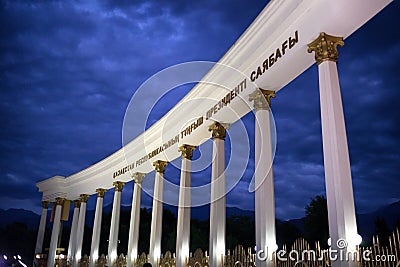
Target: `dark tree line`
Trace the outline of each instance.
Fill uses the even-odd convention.
[[[318,196],[311,200],[305,209],[304,229],[299,229],[291,222],[276,221],[277,243],[281,248],[283,244],[291,245],[298,237],[305,237],[312,245],[315,241],[319,241],[322,246],[326,246],[329,235],[327,203],[325,197]],[[29,262],[33,257],[34,248],[36,240],[37,230],[30,230],[24,223],[16,222],[3,229],[0,228],[0,253],[5,253],[9,255],[14,255],[19,254]],[[236,245],[241,244],[246,248],[255,246],[255,227],[254,218],[243,216],[232,216],[226,219],[226,249],[234,249]],[[164,208],[163,215],[162,242],[162,252],[170,251],[175,253],[177,218],[170,210]],[[198,247],[203,250],[208,250],[209,242],[209,220],[200,221],[193,219],[191,221],[190,251],[194,252]],[[148,253],[151,228],[151,210],[141,209],[139,231],[139,254],[143,252]],[[119,235],[118,254],[127,252],[130,217],[130,210],[121,210],[119,229]],[[100,244],[99,254],[107,254],[109,233],[111,218],[111,213],[103,213],[101,229]],[[377,218],[375,222],[375,235],[377,235],[382,245],[385,245],[391,232],[383,219]],[[83,245],[82,250],[83,254],[90,255],[90,250],[92,235],[92,226],[85,225]],[[61,231],[61,240],[59,247],[67,249],[68,247],[70,232],[70,228],[67,223],[63,223]],[[45,245],[44,252],[47,253],[46,249],[50,243],[51,225],[48,225],[45,234],[44,243]],[[400,221],[395,226],[400,227]],[[62,253],[67,254],[66,250]]]

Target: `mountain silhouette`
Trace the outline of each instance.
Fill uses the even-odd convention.
[[[357,214],[357,220],[358,230],[361,235],[369,238],[375,233],[375,222],[377,218],[383,219],[391,230],[395,223],[400,220],[400,200],[391,204],[382,207],[370,213]],[[5,228],[6,226],[15,222],[25,223],[30,229],[37,229],[41,216],[29,210],[19,209],[10,209],[6,210],[0,209],[0,228]],[[208,220],[210,211],[209,205],[196,207],[191,209],[191,218],[201,221]],[[226,210],[227,218],[234,216],[241,216],[250,217],[254,222],[255,211],[245,210],[235,207],[227,207]],[[293,224],[302,232],[304,232],[304,218],[299,218],[286,221]],[[87,210],[86,217],[86,222],[88,225],[92,225],[94,218],[94,210]],[[170,210],[177,217],[177,207],[168,205],[164,205],[164,209]],[[112,209],[112,205],[108,205],[103,208],[103,214],[111,213]],[[69,226],[71,225],[73,209],[71,207],[69,221],[65,224]],[[121,205],[121,211],[130,211],[131,207],[127,206]],[[51,208],[50,208],[48,217],[50,217]],[[152,209],[146,209],[149,211]]]

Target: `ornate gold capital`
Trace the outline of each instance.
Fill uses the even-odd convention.
[[[260,88],[249,94],[249,101],[253,101],[254,103],[254,107],[255,111],[262,110],[269,110],[269,109],[271,105],[271,98],[275,98],[276,96],[275,91],[269,90],[265,90]]]
[[[74,205],[74,208],[80,208],[81,202],[80,200],[75,200],[73,201]]]
[[[193,156],[193,152],[196,148],[196,146],[194,146],[185,144],[179,147],[179,151],[182,152],[182,158],[185,158],[191,160]]]
[[[308,51],[310,54],[313,50],[315,53],[315,59],[318,65],[322,63],[324,61],[332,61],[337,62],[338,58],[338,52],[337,47],[338,45],[342,46],[344,45],[343,38],[344,37],[337,37],[329,35],[323,32],[322,32],[317,39],[312,42],[308,44]]]
[[[123,187],[125,184],[125,183],[120,181],[117,181],[113,182],[113,185],[115,189],[115,192],[122,192]]]
[[[137,184],[141,184],[143,181],[143,177],[147,174],[143,173],[135,172],[132,176],[135,183]]]
[[[101,198],[104,198],[104,195],[107,190],[108,189],[99,188],[97,189],[96,190],[97,196]]]
[[[226,129],[221,123],[217,122],[216,122],[209,126],[209,131],[213,132],[212,133],[212,138],[214,139],[218,139],[225,140],[226,134]]]
[[[50,202],[48,201],[42,201],[42,208],[44,209],[48,209]]]
[[[57,197],[55,200],[55,204],[58,205],[63,205],[65,199],[60,197]]]
[[[91,196],[87,194],[80,194],[80,200],[82,204],[82,202],[86,203],[87,202],[89,197]]]
[[[165,168],[168,164],[168,162],[166,161],[158,160],[154,162],[153,161],[153,166],[154,166],[156,171],[160,173],[164,173],[165,172]]]

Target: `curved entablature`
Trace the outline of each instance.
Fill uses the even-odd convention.
[[[307,52],[307,44],[316,39],[321,31],[346,38],[392,1],[388,0],[381,1],[371,0],[301,0],[279,1],[275,0],[270,2],[242,35],[220,60],[184,98],[162,118],[151,127],[127,145],[101,161],[79,172],[67,177],[56,176],[37,183],[40,192],[43,192],[43,199],[52,201],[57,197],[64,197],[70,199],[77,199],[81,193],[94,194],[97,188],[112,189],[114,181],[128,182],[132,180],[131,173],[137,172],[146,173],[153,171],[152,162],[159,160],[170,161],[180,156],[178,148],[183,143],[197,146],[211,137],[207,127],[215,121],[232,124],[250,111],[252,107],[248,101],[248,95],[258,88],[278,91],[303,72],[315,62],[313,55]],[[229,105],[214,112],[213,107],[221,102],[233,90],[235,99],[230,99]],[[189,108],[183,108],[183,104],[194,99],[207,99],[204,104]],[[197,122],[197,129],[186,135],[180,133],[193,122]],[[239,93],[234,91],[240,86]],[[217,84],[224,84],[218,88]]]

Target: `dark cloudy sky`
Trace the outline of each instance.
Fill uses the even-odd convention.
[[[55,175],[68,176],[97,162],[121,147],[123,118],[130,99],[138,87],[153,74],[171,65],[194,60],[218,61],[266,5],[267,1],[224,0],[220,1],[130,1],[126,0],[106,1],[0,1],[0,158],[0,209],[23,208],[39,212],[41,196],[34,183]],[[400,33],[397,28],[400,23],[400,3],[395,1],[345,41],[345,46],[340,48],[339,71],[348,137],[357,213],[367,212],[400,199],[400,157],[399,153],[400,141]],[[324,184],[317,67],[314,65],[280,92],[273,101],[273,110],[277,127],[277,148],[274,168],[277,218],[287,219],[304,216],[304,206],[316,195],[325,193]],[[250,164],[241,182],[227,197],[228,205],[248,209],[254,209],[254,196],[247,191],[254,167]],[[132,187],[131,182],[123,194],[123,204],[130,204]],[[151,199],[144,194],[142,206],[150,206]],[[111,203],[112,191],[106,194],[106,203]],[[245,120],[251,131],[251,113]],[[166,111],[161,109],[153,115],[158,116]],[[93,206],[95,198],[91,197],[88,206]]]

